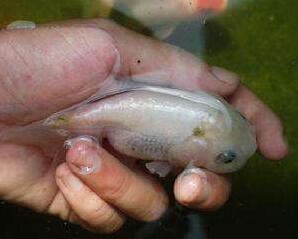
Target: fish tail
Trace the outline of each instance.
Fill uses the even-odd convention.
[[[71,119],[70,115],[66,114],[53,115],[45,120],[42,124],[44,125],[42,126],[48,127],[52,129],[56,129],[61,128],[64,126],[69,124],[71,120]]]

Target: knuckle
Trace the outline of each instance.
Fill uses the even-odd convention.
[[[112,213],[111,210],[108,205],[104,202],[99,202],[98,200],[90,199],[92,200],[88,200],[88,204],[86,201],[83,212],[81,216],[85,221],[90,222],[104,221],[107,218],[109,218],[111,213]]]
[[[60,178],[64,176],[66,172],[66,166],[67,168],[66,164],[62,163],[64,164],[59,165],[57,168],[55,173],[57,178]]]
[[[111,183],[105,191],[104,193],[106,198],[107,198],[113,201],[116,200],[120,200],[126,196],[129,191],[130,186],[131,188],[132,182],[132,178],[128,175],[130,174],[124,174],[123,176],[118,178],[119,179],[114,178],[113,183]]]
[[[148,206],[144,208],[144,213],[142,217],[143,219],[143,221],[148,221],[146,222],[154,221],[158,219],[163,215],[166,210],[168,206],[168,202],[167,197],[166,197],[163,195],[158,195],[160,196],[156,196],[155,199],[152,200]]]
[[[106,205],[103,203],[100,205],[98,205],[91,209],[88,214],[84,217],[85,225],[88,225],[88,228],[99,232],[109,234],[115,232],[121,228],[124,222],[122,221],[124,221],[117,212],[111,209]]]
[[[124,218],[116,211],[103,201],[99,200],[96,197],[92,198],[89,197],[87,200],[83,200],[80,204],[81,204],[81,208],[74,208],[69,210],[68,216],[62,219],[67,220],[72,223],[78,224],[90,231],[103,233],[108,234],[115,232],[121,228],[124,223]]]
[[[113,220],[116,219],[112,217],[112,213],[111,216],[111,220],[108,219],[104,221],[102,221],[98,219],[95,219],[98,217],[94,217],[93,221],[89,221],[85,219],[81,219],[76,213],[72,212],[68,220],[70,222],[81,226],[89,231],[97,233],[110,234],[117,232],[123,225],[124,224],[124,220]]]

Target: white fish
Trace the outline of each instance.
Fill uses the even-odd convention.
[[[172,165],[184,167],[190,164],[219,173],[228,173],[240,169],[246,162],[249,157],[253,155],[257,147],[254,130],[246,119],[221,98],[200,91],[192,92],[158,86],[151,86],[131,81],[121,80],[114,80],[112,84],[102,89],[99,95],[84,103],[53,115],[44,121],[43,126],[77,135],[90,135],[101,138],[107,138],[110,144],[119,152],[125,155],[144,160],[152,161],[156,160],[168,162]]]

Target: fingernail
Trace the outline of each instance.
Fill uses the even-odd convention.
[[[224,82],[222,83],[234,84],[238,82],[240,78],[239,77],[238,75],[225,69],[220,67],[212,66],[210,69],[211,74],[218,80]]]
[[[74,139],[68,140],[65,142],[65,147],[69,150],[66,159],[69,166],[73,171],[79,174],[86,175],[87,175],[99,170],[101,165],[101,158],[100,158],[98,150],[99,150],[99,145],[95,142],[93,138],[88,136],[81,136],[79,137]]]
[[[211,189],[206,175],[201,169],[197,168],[194,168],[190,169],[186,169],[181,175],[180,182],[181,188],[179,194],[180,192],[180,199],[181,201],[186,203],[187,204],[196,204],[205,201],[209,197]]]
[[[87,135],[83,135],[81,136],[80,136],[66,140],[64,143],[64,147],[65,149],[69,149],[73,147],[76,143],[81,142],[83,142],[90,145],[95,144],[93,145],[98,145],[99,143],[97,139],[95,137]]]

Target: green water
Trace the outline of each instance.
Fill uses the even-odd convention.
[[[219,65],[236,72],[242,76],[243,82],[247,85],[280,116],[284,124],[290,147],[290,155],[281,163],[271,163],[258,156],[254,157],[245,169],[235,175],[233,193],[231,200],[223,209],[206,217],[209,224],[207,231],[211,238],[257,238],[264,236],[290,238],[296,238],[293,233],[298,233],[296,227],[298,208],[298,138],[298,126],[297,122],[298,112],[298,18],[297,14],[298,4],[297,0],[260,0],[256,1],[247,1],[206,24],[203,29],[207,43],[202,56],[211,64]],[[5,24],[18,19],[32,20],[41,23],[64,19],[94,17],[98,14],[94,10],[94,2],[85,0],[62,1],[58,0],[47,1],[43,0],[19,1],[1,1],[0,6],[0,23]],[[80,238],[80,231],[72,232],[67,231],[63,226],[56,226],[60,222],[49,223],[43,217],[44,225],[38,221],[40,216],[23,213],[22,209],[9,209],[0,207],[0,218],[5,212],[13,222],[11,225],[17,225],[22,224],[23,220],[32,221],[24,225],[32,229],[22,229],[24,233],[32,236],[34,223],[47,229],[39,231],[46,239],[48,232],[50,238]],[[1,235],[0,231],[1,238],[14,238],[9,233]],[[187,45],[188,49],[196,49],[195,45]],[[90,235],[82,234],[86,238],[96,238]],[[18,212],[17,216],[11,215]]]
[[[264,1],[264,0],[257,3],[252,3],[242,7],[220,19],[221,24],[228,27],[230,35],[230,40],[229,45],[217,53],[213,53],[211,48],[207,57],[211,63],[219,64],[240,73],[243,77],[244,82],[281,117],[285,127],[287,136],[290,146],[290,154],[285,161],[280,164],[272,164],[259,159],[252,160],[248,168],[240,173],[237,179],[242,181],[237,188],[243,197],[252,196],[253,193],[257,193],[258,200],[266,201],[269,197],[272,203],[276,200],[278,201],[286,196],[287,203],[297,204],[298,188],[296,184],[298,175],[298,163],[296,159],[298,152],[298,143],[297,139],[298,133],[297,121],[298,113],[298,81],[297,77],[298,73],[298,38],[297,17],[298,2],[293,0],[280,1],[276,0]],[[217,38],[220,43],[220,36]]]
[[[297,238],[298,230],[295,229],[296,216],[298,211],[298,164],[297,160],[298,152],[298,128],[297,124],[298,110],[298,78],[298,38],[297,17],[298,2],[294,0],[262,0],[246,4],[219,19],[220,24],[228,30],[229,40],[225,47],[217,51],[212,52],[213,44],[207,53],[207,58],[210,63],[222,65],[241,74],[245,83],[280,116],[284,124],[290,147],[290,154],[281,164],[274,164],[257,157],[251,160],[247,168],[234,177],[235,186],[232,201],[228,206],[213,219],[214,227],[213,234],[218,236],[223,233],[233,229],[237,232],[229,232],[237,238],[243,232],[244,237],[269,236],[275,238],[279,237],[286,238]],[[215,44],[220,43],[224,34],[213,39]],[[216,219],[225,221],[222,225],[218,225]]]

